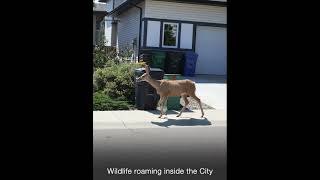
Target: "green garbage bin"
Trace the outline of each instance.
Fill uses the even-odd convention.
[[[152,60],[151,67],[154,68],[159,68],[163,70],[164,70],[165,65],[166,53],[164,52],[153,52],[152,56]]]
[[[180,100],[180,96],[171,96],[173,97],[168,97],[168,99],[166,105],[168,110],[180,110],[182,106],[181,107]],[[184,78],[180,75],[182,74],[165,74],[164,77],[164,79],[171,80],[181,80]]]

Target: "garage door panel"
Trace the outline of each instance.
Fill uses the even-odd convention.
[[[196,74],[207,74],[226,75],[226,56],[227,52],[226,51],[227,47],[226,42],[226,28],[217,27],[203,26],[197,26],[196,39],[196,46],[195,51],[199,54],[198,58],[196,70]]]

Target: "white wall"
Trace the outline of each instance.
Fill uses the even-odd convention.
[[[162,1],[150,0],[145,0],[145,6],[146,8],[145,13],[145,17],[153,18],[166,19],[178,20],[191,21],[203,22],[214,23],[222,23],[227,24],[226,11],[226,7],[220,7],[208,5],[192,4]]]
[[[105,38],[106,44],[107,46],[111,46],[111,42],[112,30],[112,25],[111,23],[112,17],[110,17],[106,16],[105,19],[106,20],[105,23]],[[106,11],[109,12],[113,10],[113,0],[107,0],[106,3]]]
[[[94,13],[96,11],[106,12],[107,8],[108,8],[108,4],[99,2],[95,2],[94,1],[95,5],[93,8]],[[96,36],[97,36],[99,35],[95,33],[97,33],[96,30],[96,15],[93,15],[93,44],[94,46],[97,42],[96,41]],[[104,35],[105,33],[105,37],[106,36],[110,35],[107,33],[109,32],[105,30]],[[104,24],[105,29],[107,26],[107,24]]]
[[[105,21],[105,37],[106,43],[107,46],[111,46],[111,34],[112,30],[111,26],[112,28],[111,21],[109,21],[113,18],[110,17],[104,17],[106,18],[104,19],[108,21]]]

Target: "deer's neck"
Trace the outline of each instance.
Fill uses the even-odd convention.
[[[160,82],[154,79],[150,78],[146,81],[150,84],[150,85],[156,89],[158,89],[160,86]]]

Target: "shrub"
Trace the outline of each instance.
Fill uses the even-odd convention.
[[[94,82],[96,86],[96,91],[101,91],[110,97],[110,98],[115,99],[121,97],[123,97],[128,101],[132,103],[134,100],[134,71],[137,67],[138,68],[142,66],[138,64],[126,63],[121,63],[119,64],[111,63],[107,66],[103,68],[99,68],[95,71],[93,76]]]
[[[94,81],[93,84],[93,91],[94,93],[98,91],[98,88],[96,83]]]
[[[97,92],[93,94],[93,110],[96,111],[115,110],[126,110],[131,109],[134,107],[127,102],[124,97],[119,97],[115,99],[113,99],[104,93],[102,92]]]

